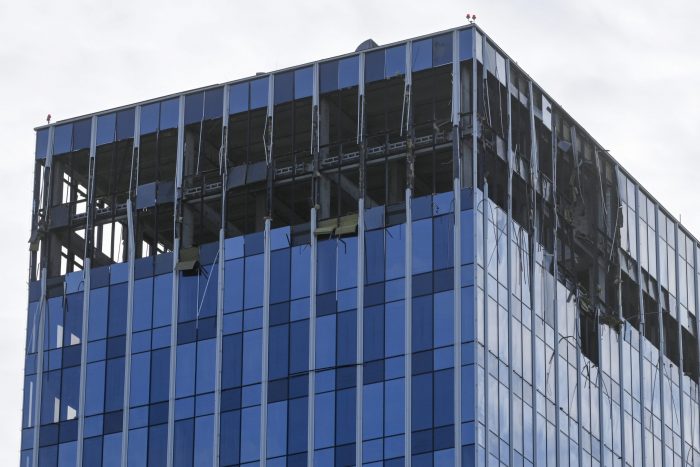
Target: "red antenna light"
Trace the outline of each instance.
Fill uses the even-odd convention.
[[[466,18],[471,25],[476,19],[476,15],[475,14],[467,13]]]

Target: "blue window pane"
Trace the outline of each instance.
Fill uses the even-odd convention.
[[[268,415],[267,424],[268,428],[267,439],[267,457],[271,458],[284,455],[287,451],[287,402],[283,401],[268,405]]]
[[[295,299],[309,296],[310,262],[310,250],[308,246],[304,245],[292,248],[292,253],[291,257],[292,265],[292,270],[294,273],[291,277],[291,298]]]
[[[393,47],[386,50],[385,69],[385,77],[390,78],[398,75],[405,74],[406,62],[406,47],[404,44],[399,46]]]
[[[168,325],[172,322],[172,274],[165,274],[154,277],[154,299],[153,328]]]
[[[413,222],[413,246],[412,250],[413,256],[413,274],[418,274],[428,272],[432,270],[432,248],[426,246],[433,245],[432,236],[432,219],[424,219],[419,221]]]
[[[104,339],[107,335],[107,319],[108,297],[109,291],[106,286],[99,289],[90,290],[90,308],[88,318],[88,340]]]
[[[35,156],[38,159],[42,159],[46,157],[47,153],[49,131],[48,127],[43,129],[36,131],[36,135]]]
[[[385,400],[384,410],[385,436],[395,435],[404,432],[404,378],[387,381],[384,386],[384,402]]]
[[[66,301],[66,310],[64,320],[63,345],[67,346],[79,344],[82,338],[82,325],[83,293],[76,293],[74,294],[68,294]]]
[[[356,400],[355,389],[348,389],[337,392],[335,412],[336,410],[336,438],[335,442],[339,445],[352,443],[355,439],[355,419],[356,421],[355,410]],[[346,462],[344,465],[348,465]]]
[[[250,256],[245,258],[245,309],[263,306],[262,305],[263,297],[263,265],[263,255],[259,254],[260,255]]]
[[[149,428],[149,441],[148,464],[149,466],[164,465],[166,464],[167,452],[167,424],[163,424],[158,426],[153,426]]]
[[[317,332],[316,355],[316,364],[317,368],[327,368],[335,366],[335,362],[336,346],[335,342],[336,332],[336,315],[328,315],[317,319]]]
[[[122,434],[120,433],[109,434],[104,436],[103,447],[103,460],[102,467],[121,467],[121,454]]]
[[[289,300],[290,288],[290,249],[285,249],[272,252],[271,256],[270,298],[271,303],[277,303]]]
[[[148,105],[142,106],[141,111],[140,134],[146,134],[153,133],[157,131],[159,126],[160,103],[154,103]]]
[[[400,355],[404,353],[404,319],[405,315],[404,306],[404,300],[388,303],[385,310],[385,353],[386,357],[395,356]]]
[[[58,460],[58,467],[74,467],[76,463],[77,449],[77,441],[72,441],[74,442],[63,443],[59,445]]]
[[[223,114],[223,87],[207,90],[205,94],[204,120],[221,118]]]
[[[178,126],[179,104],[179,98],[174,98],[169,100],[161,102],[160,113],[160,125],[159,123],[160,130],[175,128]]]
[[[127,301],[128,284],[118,284],[110,287],[109,302],[108,332],[108,336],[112,337],[125,334],[126,330]]]
[[[269,333],[269,379],[275,379],[287,376],[288,372],[288,368],[289,334],[287,325],[271,326]]]
[[[471,28],[459,32],[459,43],[460,60],[467,60],[473,58],[473,29]]]
[[[250,82],[250,109],[252,110],[268,106],[267,105],[268,101],[269,77],[265,77]]]
[[[249,84],[246,82],[232,85],[229,90],[229,113],[232,114],[244,112],[248,110],[249,95],[248,94]]]
[[[469,264],[474,262],[474,240],[473,217],[473,211],[469,210],[461,212],[461,254],[462,264]]]
[[[240,411],[225,412],[221,414],[220,433],[221,440],[227,440],[221,443],[220,448],[220,465],[233,465],[239,463],[240,453]]]
[[[288,453],[296,453],[306,451],[307,445],[308,417],[308,401],[306,397],[294,399],[289,401],[289,425],[290,429],[288,432]]]
[[[385,262],[384,243],[384,230],[373,230],[365,233],[365,271],[366,283],[369,284],[384,280],[384,266]]]
[[[116,121],[116,113],[110,113],[110,114],[98,116],[97,123],[97,128],[96,143],[98,146],[104,144],[110,143],[114,141],[115,137]]]
[[[148,432],[148,427],[129,431],[128,444],[127,463],[128,467],[147,467]]]
[[[98,436],[93,438],[85,439],[83,447],[83,465],[87,465],[102,466],[102,437]]]
[[[434,346],[439,347],[452,344],[454,340],[453,338],[454,308],[453,292],[451,290],[434,295]]]
[[[224,275],[225,279],[224,298],[224,312],[227,313],[243,309],[243,287],[244,281],[243,277],[244,263],[243,259],[226,261]]]
[[[453,50],[453,44],[452,33],[442,35],[432,38],[432,64],[434,67],[450,63],[452,62]]]
[[[276,74],[274,81],[274,103],[279,104],[290,101],[294,99],[294,71],[290,71],[284,73]]]
[[[107,360],[106,372],[105,395],[105,412],[121,409],[123,405],[124,373],[124,358],[117,358],[113,359]]]
[[[411,413],[412,417],[412,430],[414,431],[432,428],[433,424],[433,382],[432,373],[426,373],[428,374],[416,375],[412,377]]]
[[[331,239],[318,242],[317,247],[317,256],[318,260],[317,273],[317,294],[323,294],[335,290],[336,286],[336,258],[337,240]]]
[[[349,237],[338,241],[338,284],[337,286],[338,290],[346,289],[357,285],[357,237]]]
[[[152,310],[153,282],[152,278],[147,278],[134,281],[133,316],[133,331],[136,332],[152,328]]]
[[[85,391],[85,415],[88,416],[97,414],[103,412],[104,402],[105,365],[104,361],[88,364],[86,368],[86,387],[90,387],[90,391]]]
[[[131,139],[134,137],[135,125],[135,108],[127,109],[118,112],[116,120],[116,132],[117,140]]]
[[[384,358],[384,305],[368,307],[364,309],[364,318],[363,322],[364,326],[364,357],[365,361],[369,361]]]
[[[337,319],[337,365],[350,365],[356,362],[357,358],[356,347],[357,342],[356,335],[357,324],[356,311],[354,310],[338,314]]]
[[[386,280],[404,277],[405,263],[405,224],[393,226],[386,229]]]
[[[290,374],[299,373],[308,370],[309,339],[308,320],[293,322],[290,326]]]
[[[195,369],[196,347],[195,343],[177,346],[176,363],[176,397],[179,398],[189,396],[194,394],[195,382]]]
[[[454,396],[453,369],[449,369],[437,372],[434,374],[434,405],[435,409],[433,425],[435,426],[451,425],[454,421]]]
[[[319,66],[320,93],[325,93],[334,91],[338,89],[338,61],[330,61],[332,62],[321,63]]]
[[[294,71],[295,86],[294,93],[295,99],[299,99],[312,96],[313,90],[313,67],[306,67]]]
[[[385,50],[380,50],[378,51],[370,52],[365,55],[365,81],[370,82],[384,79],[385,61]]]
[[[175,467],[191,467],[193,464],[194,424],[192,419],[188,419],[175,422],[174,447],[173,459]]]
[[[153,351],[151,354],[150,395],[151,403],[161,402],[168,400],[168,383],[170,380],[169,374],[170,356],[170,348],[166,348]]]
[[[76,366],[70,368],[64,369],[62,373],[61,402],[61,409],[60,420],[70,420],[76,418],[78,409],[79,399],[80,366]]]
[[[262,335],[260,330],[248,332],[244,333],[243,366],[243,384],[245,385],[260,382],[261,378],[261,339]]]
[[[412,350],[416,352],[433,348],[432,342],[433,340],[433,324],[432,295],[418,297],[413,299],[412,334]]]
[[[73,145],[72,150],[75,151],[82,149],[86,149],[90,147],[91,133],[91,119],[87,119],[79,121],[73,123]]]
[[[72,133],[73,135],[72,127],[73,125],[69,123],[69,124],[60,125],[55,127],[54,133],[53,150],[53,154],[61,154],[66,153],[71,151],[72,143]]]
[[[433,48],[431,39],[420,40],[412,43],[412,70],[414,72],[430,68],[432,67],[432,58]]]
[[[47,349],[53,349],[62,347],[63,343],[63,320],[64,316],[63,311],[63,301],[62,297],[56,297],[48,300],[48,311],[46,319],[45,334],[44,342]]]
[[[214,391],[216,354],[215,356],[216,344],[215,339],[208,339],[197,343],[197,371],[196,392],[199,394]]]
[[[315,430],[314,434],[315,438],[315,448],[323,448],[332,446],[334,444],[335,424],[335,392],[330,392],[317,395],[315,401]]]
[[[222,389],[231,388],[241,386],[242,356],[242,344],[243,346],[242,334],[223,336],[222,351]]]
[[[192,94],[185,96],[185,117],[184,121],[185,125],[201,122],[203,118],[204,102],[204,95],[203,91],[198,93]]]
[[[130,406],[133,407],[148,404],[149,400],[150,363],[151,357],[150,353],[147,352],[138,354],[132,356],[130,384]]]
[[[214,416],[206,416],[204,417],[199,417],[195,419],[195,434],[194,457],[194,467],[211,467],[213,463],[213,445],[212,440],[214,436]]]
[[[243,410],[241,416],[241,462],[246,462],[255,460],[259,458],[260,442],[260,407],[251,407]]]
[[[338,64],[338,88],[341,89],[358,85],[359,73],[359,55],[353,56],[340,60]]]
[[[383,435],[383,394],[384,387],[383,383],[377,383],[364,386],[363,391],[363,408],[362,422],[363,440],[378,438]]]

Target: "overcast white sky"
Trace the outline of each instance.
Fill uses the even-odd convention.
[[[369,37],[382,44],[465,24],[465,13],[476,12],[480,26],[657,198],[696,235],[700,237],[700,214],[696,202],[700,193],[698,173],[700,154],[697,138],[700,127],[700,33],[700,1],[682,0],[664,3],[645,0],[584,0],[367,1],[361,0],[325,2],[321,0],[247,2],[228,0],[160,0],[78,1],[0,0],[0,140],[3,144],[0,165],[1,257],[4,265],[0,273],[0,361],[0,465],[16,465],[19,453],[23,351],[26,316],[27,240],[29,236],[35,126],[43,124],[47,113],[52,113],[54,121],[206,85],[223,82],[347,52]]]

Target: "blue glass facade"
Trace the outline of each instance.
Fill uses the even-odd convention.
[[[39,128],[37,138],[21,455],[21,467],[114,466],[362,466],[533,465],[685,466],[700,463],[698,324],[698,243],[477,27],[472,26]]]

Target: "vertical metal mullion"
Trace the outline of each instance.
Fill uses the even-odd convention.
[[[639,372],[640,400],[641,414],[640,413],[641,430],[643,434],[646,430],[645,417],[645,407],[644,402],[645,398],[644,369],[643,360],[645,335],[644,331],[645,327],[645,316],[643,302],[643,296],[641,280],[642,274],[640,257],[640,240],[639,199],[640,195],[639,190],[639,186],[635,184],[635,218],[636,240],[636,269],[637,277],[638,297],[639,315],[640,321],[638,358]],[[646,466],[646,449],[643,445],[641,450],[642,466]]]
[[[358,201],[357,252],[357,339],[356,347],[357,355],[357,369],[356,373],[357,379],[356,410],[356,434],[355,438],[356,446],[355,456],[356,460],[356,465],[362,465],[363,448],[362,444],[363,438],[362,433],[364,376],[363,372],[364,364],[364,284],[365,250],[364,198],[360,197]]]
[[[412,396],[412,278],[412,247],[413,243],[412,226],[412,199],[413,177],[412,134],[413,136],[411,109],[412,79],[412,41],[407,41],[405,60],[406,60],[405,87],[408,91],[407,122],[409,145],[409,158],[408,162],[410,177],[407,177],[407,185],[405,193],[406,231],[405,256],[404,319],[405,323],[404,330],[404,344],[405,348],[404,365],[404,419],[405,423],[404,446],[404,465],[408,467],[412,466],[412,416],[411,412]]]
[[[532,367],[532,388],[532,423],[533,463],[537,456],[537,391],[535,358],[536,354],[536,334],[535,329],[536,317],[536,301],[535,276],[538,270],[536,253],[538,240],[537,193],[539,166],[538,161],[539,157],[534,109],[534,101],[533,84],[531,79],[528,83],[528,91],[529,95],[528,104],[531,143],[530,164],[531,204],[532,214],[529,246],[530,250],[530,265],[530,338],[532,362],[528,362]]]
[[[510,82],[511,78],[510,63],[510,59],[506,59],[506,65],[505,75],[506,83],[507,109],[508,118],[507,119],[508,130],[507,139],[507,166],[508,174],[507,178],[508,182],[507,191],[507,227],[506,236],[507,246],[506,250],[507,276],[507,290],[508,340],[507,344],[508,352],[508,390],[511,395],[508,401],[508,418],[509,428],[508,432],[509,452],[509,465],[513,465],[514,448],[513,437],[513,416],[514,398],[512,394],[513,388],[513,367],[512,348],[513,318],[512,259],[512,241],[513,219],[512,207],[513,161],[512,126],[512,99],[510,93]],[[500,101],[498,106],[502,105]]]
[[[219,234],[217,302],[215,382],[214,409],[213,463],[213,467],[219,467],[220,451],[220,432],[222,369],[223,319],[223,311],[225,276],[225,237],[226,215],[227,169],[228,123],[230,85],[226,84],[223,90],[222,142],[220,157],[220,169],[222,186],[221,193],[221,222]]]
[[[489,411],[489,350],[488,345],[489,307],[489,291],[488,287],[489,283],[488,270],[488,234],[489,222],[490,216],[486,213],[490,208],[488,199],[489,191],[488,183],[485,178],[483,184],[482,213],[482,241],[483,291],[484,297],[483,301],[484,341],[484,411],[485,416],[484,423],[485,429],[484,438],[485,454],[486,462],[488,465],[490,432]]]
[[[185,98],[182,94],[179,99],[178,131],[175,188],[175,204],[173,224],[174,228],[173,255],[173,274],[171,320],[170,367],[169,395],[168,406],[167,461],[167,466],[172,467],[173,463],[174,449],[175,385],[176,379],[176,363],[179,287],[179,273],[176,268],[179,259],[181,221],[177,218],[181,213],[183,169],[184,143],[184,114]]]
[[[695,298],[695,323],[696,327],[695,331],[696,341],[696,347],[697,355],[700,356],[700,319],[698,319],[698,310],[700,310],[700,293],[698,290],[699,283],[698,276],[698,262],[700,258],[698,247],[694,240],[693,245],[694,269],[693,267]],[[699,374],[698,369],[699,362],[696,362],[696,374]],[[694,442],[691,442],[691,449],[695,448]],[[696,382],[700,385],[700,380]],[[698,407],[700,410],[700,403]],[[694,434],[690,436],[694,436]]]
[[[32,453],[32,467],[38,467],[39,443],[39,434],[41,422],[41,403],[42,393],[44,338],[45,317],[47,305],[46,291],[47,269],[48,235],[42,242],[41,250],[39,252],[40,276],[40,299],[37,308],[38,327],[37,334],[37,358],[35,405],[33,428]],[[50,202],[51,192],[50,188],[52,157],[53,157],[53,145],[55,126],[51,125],[49,129],[46,158],[44,169],[44,176],[42,190],[43,194],[41,199],[44,213],[44,217],[46,220]]]
[[[676,334],[678,342],[679,362],[678,368],[679,382],[679,410],[678,417],[680,430],[681,446],[681,458],[684,463],[686,458],[685,449],[685,436],[684,411],[684,386],[683,382],[684,378],[683,373],[684,366],[682,334],[680,316],[681,311],[680,304],[680,264],[679,245],[678,241],[679,237],[679,224],[674,222],[675,249],[676,299],[676,315],[677,319],[676,328]],[[658,242],[658,205],[656,205],[657,216],[656,221],[656,237]],[[661,313],[658,318],[663,322],[663,316]],[[671,390],[672,380],[669,385]],[[686,250],[686,258],[689,256]],[[657,256],[658,254],[658,244],[657,245]],[[659,302],[661,297],[659,293]],[[686,283],[686,291],[687,289],[687,281]],[[673,397],[673,392],[670,396]],[[687,272],[685,276],[687,279]]]
[[[559,230],[558,208],[556,203],[557,197],[557,161],[558,157],[557,134],[556,120],[554,114],[554,108],[552,108],[551,128],[552,138],[552,163],[553,171],[552,196],[554,207],[553,258],[552,275],[553,291],[554,333],[553,351],[554,359],[554,382],[555,426],[555,450],[557,464],[560,460],[560,445],[559,440],[561,423],[560,418],[559,387],[559,355],[558,304],[558,261],[557,234]]]
[[[364,351],[363,347],[364,341],[364,270],[365,266],[364,257],[365,241],[364,234],[365,229],[364,220],[364,182],[361,182],[359,187],[357,237],[357,308],[356,325],[357,329],[356,342],[357,365],[356,370],[356,406],[355,465],[362,465],[363,451],[362,427],[364,378]],[[365,53],[361,53],[359,57],[358,96],[358,142],[361,146],[365,144],[364,125],[365,65]],[[360,173],[359,180],[364,181],[365,177],[361,174],[365,171],[363,156],[359,167]]]
[[[90,300],[91,257],[92,253],[94,202],[94,170],[96,147],[97,117],[93,116],[91,120],[91,136],[89,154],[90,160],[89,165],[90,169],[87,187],[87,197],[85,239],[85,251],[83,263],[83,292],[82,329],[80,375],[79,391],[78,428],[76,455],[76,467],[82,467],[84,424],[84,415],[86,384],[87,344],[88,321]]]
[[[265,219],[264,242],[264,263],[263,267],[264,271],[263,288],[262,337],[262,347],[261,392],[261,400],[260,443],[260,467],[265,467],[267,458],[266,440],[267,438],[267,413],[269,353],[269,329],[270,297],[270,274],[271,244],[270,240],[271,220],[269,217]]]
[[[664,402],[665,389],[664,385],[665,379],[665,371],[664,356],[666,352],[663,317],[663,312],[661,302],[661,293],[659,255],[659,236],[657,231],[654,239],[656,252],[657,302],[657,317],[659,329],[659,340],[658,359],[657,363],[659,375],[661,432],[661,443],[664,454],[662,454],[662,466],[666,465],[665,458],[666,440],[666,410]],[[675,290],[677,306],[678,306],[678,255],[677,228],[674,228],[676,242],[675,255],[676,290]],[[658,231],[659,209],[658,204],[654,203],[654,210],[655,222]],[[639,279],[641,291],[641,275]],[[652,395],[652,409],[653,407],[653,393]],[[651,240],[647,237],[647,243]],[[636,240],[640,242],[640,236]],[[669,380],[669,385],[673,384]],[[641,312],[644,313],[643,307]],[[643,247],[647,248],[647,244]]]
[[[121,453],[121,463],[122,467],[127,467],[128,441],[129,428],[130,404],[131,361],[132,349],[134,295],[135,267],[135,241],[134,230],[135,228],[132,195],[134,194],[130,191],[126,206],[127,212],[128,268],[127,305],[125,351],[124,378],[122,442]],[[138,153],[140,144],[140,120],[141,106],[137,106],[135,112],[134,138],[133,142],[132,155]],[[130,176],[134,174],[134,167],[131,167]],[[132,161],[136,160],[132,157]]]
[[[578,458],[582,460],[583,452],[582,446],[583,432],[582,419],[581,415],[582,411],[582,393],[581,389],[583,386],[583,373],[581,367],[581,356],[582,352],[581,343],[582,341],[580,313],[578,306],[579,301],[577,300],[575,310],[575,328],[576,350],[576,381],[578,389],[576,393],[577,414],[578,418],[577,429],[577,448]],[[572,148],[574,156],[574,160],[577,161],[578,141],[576,127],[572,126],[571,130]],[[599,443],[602,453],[603,439],[603,431],[599,429]],[[598,420],[602,420],[602,411],[599,411]],[[602,384],[602,375],[599,379],[599,386]],[[599,359],[598,366],[599,373],[601,363]],[[596,334],[600,334],[597,327]],[[602,456],[599,462],[603,463]],[[578,287],[577,289],[577,297],[578,299]],[[596,320],[596,327],[598,326]],[[598,390],[600,393],[600,386]]]
[[[35,399],[35,407],[33,429],[32,467],[38,467],[39,447],[39,438],[41,422],[41,406],[43,379],[43,365],[45,317],[48,306],[47,304],[46,291],[47,272],[46,265],[42,265],[45,266],[41,270],[41,294],[39,303],[37,307],[37,311],[39,323],[37,346],[36,394]]]
[[[307,454],[307,467],[314,467],[314,457],[315,403],[315,363],[316,335],[316,279],[317,257],[316,222],[317,212],[316,207],[312,207],[310,215],[310,239],[311,243],[310,262],[310,288],[309,293],[310,297],[309,328],[309,357],[308,361],[309,371],[308,411]]]
[[[620,332],[617,333],[618,345],[619,406],[620,418],[620,432],[621,464],[626,467],[626,451],[625,447],[626,429],[633,430],[633,426],[625,427],[625,395],[623,369],[623,355],[624,347],[623,342],[625,329],[627,325],[623,314],[622,301],[622,270],[621,263],[622,257],[619,246],[617,254],[618,258],[617,272],[618,276],[617,290],[618,296],[618,318],[622,324]],[[622,205],[620,205],[620,195],[619,182],[621,175],[619,165],[615,164],[615,178],[617,182],[618,192],[618,204],[617,209],[622,211]]]
[[[453,182],[454,210],[453,251],[453,266],[454,270],[453,277],[453,333],[454,345],[453,354],[454,362],[453,385],[454,461],[455,465],[461,466],[462,462],[461,403],[462,405],[461,392],[462,362],[461,355],[462,339],[461,326],[461,263],[461,189],[460,125],[461,99],[461,83],[459,39],[460,31],[453,31],[452,97],[453,153]]]
[[[404,361],[405,367],[405,382],[404,417],[405,421],[404,464],[406,467],[410,467],[412,463],[412,415],[411,411],[412,399],[412,289],[412,247],[413,243],[412,226],[412,195],[411,190],[408,186],[405,192],[406,226],[405,261],[405,313],[404,317],[405,323],[405,333],[404,337],[405,341],[405,357]]]

